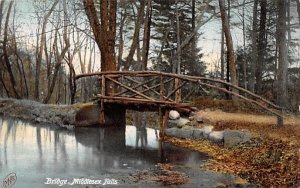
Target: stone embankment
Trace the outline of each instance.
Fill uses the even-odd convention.
[[[0,98],[0,113],[4,116],[26,120],[36,123],[42,123],[72,128],[75,124],[75,118],[76,114],[81,107],[78,105],[59,105],[43,104],[38,102],[27,100],[19,100],[8,98]]]
[[[224,145],[224,147],[229,148],[234,147],[240,144],[245,143],[250,141],[251,137],[250,132],[246,130],[242,131],[238,130],[230,130],[228,129],[216,131],[214,130],[214,126],[212,126],[209,119],[202,114],[206,114],[200,111],[193,114],[187,118],[182,118],[178,112],[174,111],[170,111],[169,116],[168,127],[165,131],[167,136],[172,136],[180,138],[193,139],[199,140],[206,139],[216,143]]]

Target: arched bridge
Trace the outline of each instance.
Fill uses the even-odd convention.
[[[240,98],[258,106],[270,113],[278,117],[278,124],[282,124],[281,108],[269,101],[247,90],[224,81],[216,79],[167,73],[154,71],[109,71],[105,72],[99,72],[87,74],[81,74],[76,76],[76,80],[85,77],[97,76],[99,80],[99,91],[97,96],[99,100],[100,108],[100,123],[105,123],[105,116],[104,116],[107,104],[112,105],[117,105],[121,106],[125,109],[129,109],[145,111],[159,111],[161,114],[161,120],[163,123],[163,116],[166,118],[168,110],[175,109],[182,112],[190,112],[197,109],[190,106],[190,104],[186,103],[188,98],[195,92],[199,92],[199,90],[214,89],[231,95],[237,98]]]

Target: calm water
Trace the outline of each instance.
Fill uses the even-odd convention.
[[[158,131],[147,128],[137,128],[133,126],[119,127],[95,128],[80,128],[73,130],[69,130],[57,127],[45,126],[40,125],[36,126],[17,120],[0,118],[0,183],[9,173],[16,173],[17,177],[17,181],[14,187],[58,187],[58,185],[45,185],[47,178],[56,178],[72,180],[74,178],[104,179],[106,178],[118,180],[119,183],[126,184],[126,176],[139,170],[156,168],[158,163],[170,163],[175,165],[192,167],[201,165],[207,159],[206,155],[199,153],[176,147],[167,143],[160,143],[158,140]],[[80,187],[86,187],[81,185]]]

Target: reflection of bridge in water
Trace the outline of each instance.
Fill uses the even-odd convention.
[[[146,134],[141,134],[140,137],[147,137],[148,142],[143,145],[139,142],[135,132],[136,130],[134,126],[115,126],[84,128],[76,128],[72,131],[54,126],[33,125],[17,120],[0,118],[0,177],[4,177],[11,172],[12,169],[16,169],[18,177],[18,187],[48,187],[44,184],[46,177],[61,177],[69,179],[83,177],[93,179],[103,179],[110,175],[116,179],[121,175],[126,177],[137,170],[141,170],[153,168],[159,163],[166,163],[177,164],[185,166],[198,166],[204,163],[208,158],[207,154],[192,151],[174,146],[168,143],[161,142],[156,134],[154,129],[146,128]]]
[[[180,112],[189,113],[196,110],[187,101],[191,95],[200,90],[207,91],[202,88],[210,89],[214,89],[231,95],[240,98],[258,106],[270,113],[278,117],[278,124],[282,124],[281,108],[269,101],[245,89],[220,80],[203,77],[199,77],[167,73],[152,71],[109,71],[107,72],[101,72],[77,75],[76,79],[85,77],[98,76],[100,83],[100,91],[97,96],[98,98],[100,109],[100,124],[106,124],[111,122],[114,123],[114,119],[118,119],[121,118],[125,120],[125,115],[126,109],[141,111],[158,111],[160,115],[161,132],[163,132],[167,118],[167,115],[170,110],[174,109]],[[116,115],[116,112],[123,114],[117,118],[110,118],[111,114]]]

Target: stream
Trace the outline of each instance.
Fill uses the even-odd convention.
[[[134,126],[120,126],[85,128],[77,128],[70,130],[56,126],[36,125],[23,121],[0,117],[0,179],[1,185],[6,176],[12,173],[16,174],[17,179],[13,187],[95,187],[146,187],[161,186],[156,182],[135,182],[130,175],[139,172],[152,169],[157,169],[159,163],[168,163],[175,166],[177,170],[186,173],[190,179],[188,183],[180,187],[215,187],[219,182],[232,180],[232,176],[219,174],[213,172],[200,170],[198,167],[205,163],[209,157],[205,154],[178,147],[168,143],[160,142],[158,137],[159,133],[157,130],[149,128],[137,128]],[[80,179],[81,183],[74,184],[74,179]],[[86,180],[94,181],[94,183],[87,185]],[[95,180],[101,180],[101,182]]]

